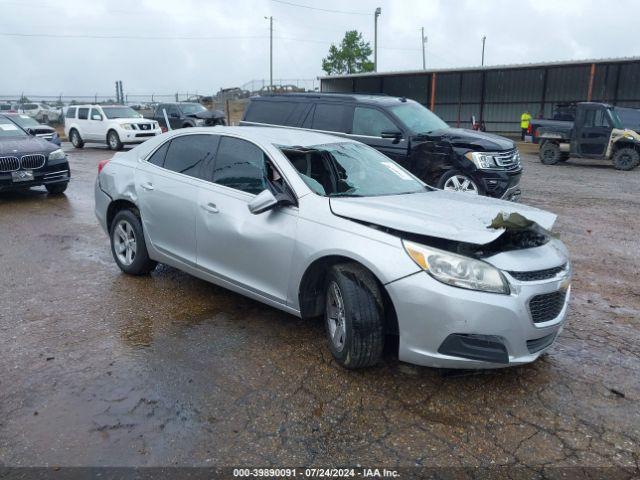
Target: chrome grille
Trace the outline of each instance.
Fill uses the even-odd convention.
[[[553,278],[566,269],[566,264],[560,266],[548,269],[535,271],[509,271],[508,273],[514,278],[520,281],[536,281],[549,279]]]
[[[152,125],[148,123],[143,123],[141,124],[137,124],[139,130],[150,130],[152,129]]]
[[[550,321],[558,317],[564,306],[566,295],[566,291],[558,291],[550,293],[534,296],[529,302],[529,307],[532,319],[534,323],[540,323]]]
[[[8,156],[6,157],[0,157],[0,172],[10,172],[18,170],[20,167],[20,162],[18,158],[14,156]]]
[[[509,169],[514,169],[520,167],[520,157],[519,153],[517,149],[515,149],[505,152],[497,152],[492,154],[495,162],[497,166]]]
[[[26,155],[22,156],[20,161],[22,168],[27,169],[37,169],[43,167],[46,161],[46,157],[41,154],[33,154],[31,155]]]

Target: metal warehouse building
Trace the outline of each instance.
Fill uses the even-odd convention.
[[[380,93],[411,98],[427,106],[451,125],[470,128],[472,115],[479,122],[484,122],[487,131],[509,134],[519,133],[519,117],[526,109],[535,117],[542,115],[549,118],[556,103],[587,101],[602,101],[616,105],[640,108],[640,57],[484,67],[462,69],[421,70],[383,73],[368,73],[326,77],[321,77],[321,92]]]

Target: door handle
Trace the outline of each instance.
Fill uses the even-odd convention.
[[[145,182],[140,185],[142,188],[148,191],[154,190],[154,187],[152,183],[150,182]]]
[[[219,211],[215,204],[210,202],[209,203],[201,205],[202,208],[206,211],[210,213],[218,213]]]

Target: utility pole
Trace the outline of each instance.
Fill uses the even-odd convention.
[[[381,12],[381,8],[377,7],[374,13],[374,66],[373,71],[376,72],[377,70],[377,53],[378,47],[377,43],[378,35],[378,27],[377,29],[378,21],[378,17],[380,16]]]
[[[483,36],[482,39],[482,55],[481,66],[484,66],[485,52],[485,48],[486,36]]]
[[[274,89],[273,84],[273,18],[272,16],[266,17],[265,15],[264,19],[269,19],[270,25],[270,52],[269,56],[270,66],[270,90],[272,93]]]
[[[428,38],[424,36],[424,27],[421,27],[421,40],[422,54],[422,58],[423,70],[426,70],[426,55],[425,51]]]

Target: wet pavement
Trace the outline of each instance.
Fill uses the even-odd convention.
[[[575,272],[571,311],[566,328],[550,352],[532,365],[496,371],[453,374],[404,364],[388,357],[380,367],[354,372],[337,367],[326,348],[322,325],[296,318],[162,265],[149,277],[135,278],[121,274],[111,258],[107,236],[100,229],[93,215],[93,182],[99,161],[112,156],[108,150],[94,147],[75,152],[67,146],[74,178],[64,197],[49,197],[42,191],[0,195],[0,291],[0,465],[200,465],[324,466],[345,465],[412,466],[528,465],[532,470],[571,465],[637,467],[640,460],[640,366],[639,201],[640,170],[619,173],[605,163],[574,161],[554,167],[543,167],[533,155],[524,155],[524,202],[558,213],[557,231],[571,250]]]

